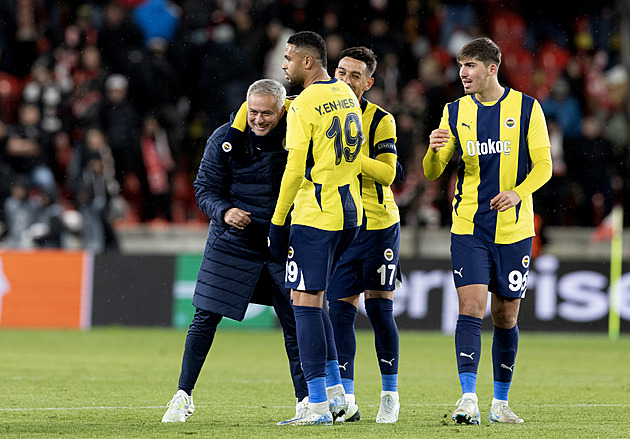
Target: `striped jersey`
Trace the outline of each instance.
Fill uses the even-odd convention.
[[[341,230],[360,226],[362,222],[363,203],[361,196],[361,163],[357,158],[361,151],[362,138],[361,111],[358,100],[347,84],[334,78],[329,80],[315,82],[302,91],[288,109],[286,145],[289,153],[278,200],[272,222],[277,225],[283,224],[292,204],[291,224],[303,225],[330,231]]]
[[[397,154],[396,145],[396,126],[393,116],[375,104],[362,98],[361,103],[363,132],[366,138],[361,152],[374,160],[381,154],[388,153]],[[391,187],[382,185],[364,174],[363,179],[362,195],[366,222],[365,226],[366,230],[378,230],[385,229],[400,221],[399,211],[394,199]]]
[[[455,234],[470,234],[498,244],[509,244],[534,236],[532,193],[526,194],[518,205],[503,212],[490,209],[490,200],[502,191],[511,190],[523,182],[530,172],[532,150],[538,148],[551,149],[545,119],[540,104],[534,98],[506,87],[503,95],[497,102],[481,103],[472,95],[468,95],[446,105],[439,127],[449,130],[451,136],[448,143],[438,151],[440,163],[447,163],[456,149],[459,154],[456,185],[453,203],[451,232]]]

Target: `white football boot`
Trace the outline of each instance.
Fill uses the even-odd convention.
[[[343,422],[355,422],[360,420],[360,414],[358,405],[356,403],[355,394],[345,394],[346,399],[348,403],[348,408],[345,414],[338,417],[335,421],[336,423]]]
[[[177,422],[185,422],[189,417],[193,415],[195,409],[192,396],[187,394],[184,390],[178,390],[171,400],[167,405],[167,410],[162,419],[162,423]]]
[[[297,418],[302,417],[308,407],[308,395],[301,400],[298,400],[296,404],[296,409],[295,418]]]
[[[348,403],[345,397],[345,391],[342,384],[337,385],[333,386],[326,389],[330,412],[332,413],[333,419],[335,421],[346,413],[348,409]]]
[[[479,412],[477,395],[472,393],[465,393],[457,402],[457,407],[452,416],[453,421],[459,424],[467,424],[480,425],[480,412]]]
[[[398,392],[382,391],[379,411],[376,418],[376,423],[393,423],[397,422],[400,409],[400,405]]]
[[[491,409],[489,416],[489,421],[492,423],[511,423],[516,424],[525,422],[524,420],[515,414],[508,406],[508,402],[506,401],[497,400],[493,398]]]
[[[287,425],[296,426],[328,425],[333,425],[333,417],[328,407],[328,401],[321,403],[308,403],[306,408],[302,411],[301,416],[297,416],[291,419],[277,423],[278,426],[283,426]]]

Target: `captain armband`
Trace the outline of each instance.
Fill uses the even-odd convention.
[[[390,153],[397,154],[397,151],[396,146],[394,142],[390,140],[386,140],[388,141],[383,141],[376,144],[374,148],[375,152],[375,155],[377,155],[385,153]]]

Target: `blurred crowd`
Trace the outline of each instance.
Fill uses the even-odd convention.
[[[499,81],[539,99],[547,117],[554,162],[553,178],[536,196],[535,205],[542,224],[558,226],[598,226],[617,202],[630,207],[629,76],[621,60],[622,40],[619,23],[624,16],[613,1],[574,1],[569,11],[560,2],[480,0],[476,1],[366,0],[345,1],[225,0],[98,0],[78,2],[67,0],[0,0],[0,246],[21,248],[44,247],[85,248],[97,252],[118,248],[115,229],[140,222],[161,224],[207,221],[196,208],[192,185],[207,137],[241,105],[250,83],[265,76],[287,84],[280,67],[287,37],[296,31],[313,30],[324,36],[328,47],[328,67],[332,76],[343,48],[360,44],[372,48],[379,58],[375,85],[365,96],[392,113],[397,121],[399,161],[405,166],[407,179],[395,189],[404,225],[428,228],[449,225],[456,161],[435,183],[425,180],[421,167],[430,131],[438,126],[444,104],[463,95],[454,54],[469,39],[486,35],[496,40],[503,52]]]

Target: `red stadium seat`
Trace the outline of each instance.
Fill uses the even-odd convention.
[[[542,44],[537,54],[537,65],[545,75],[544,86],[548,88],[551,88],[557,79],[563,72],[571,55],[569,50],[560,46],[553,42],[548,41]]]
[[[526,25],[524,19],[519,15],[511,11],[500,11],[491,16],[490,31],[493,39],[503,51],[511,51],[519,48],[523,48],[523,43],[526,32]]]
[[[571,55],[569,50],[560,46],[553,42],[547,41],[538,49],[538,56],[539,64],[542,68],[562,71],[565,67]]]
[[[518,73],[524,71],[532,74],[534,70],[534,58],[531,52],[530,52],[522,47],[516,50],[505,52],[503,51],[501,67],[506,74]]]

